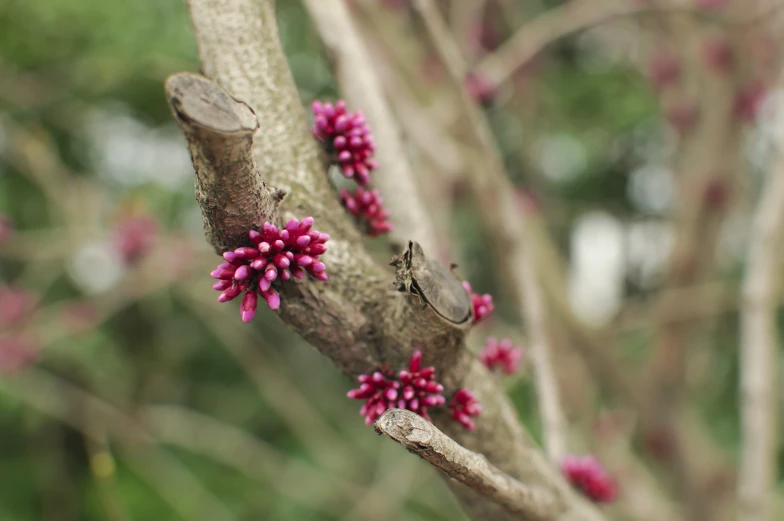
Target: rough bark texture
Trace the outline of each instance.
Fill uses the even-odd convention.
[[[779,345],[775,314],[776,310],[784,219],[784,156],[780,154],[765,184],[752,224],[747,264],[742,296],[740,361],[741,365],[741,390],[742,446],[738,484],[738,521],[768,521],[773,519],[773,501],[775,497],[776,463],[779,430],[777,397],[779,364],[777,353]]]
[[[531,520],[545,521],[553,518],[553,514],[563,509],[560,499],[550,491],[528,486],[510,477],[488,462],[487,458],[464,448],[440,431],[432,424],[417,414],[402,409],[393,409],[385,413],[375,422],[375,428],[378,433],[387,435],[407,449],[443,471],[451,477],[463,483],[502,506],[510,512]]]
[[[477,422],[477,430],[469,433],[442,413],[435,422],[456,441],[468,449],[485,455],[490,461],[512,477],[547,490],[557,490],[566,505],[562,514],[551,518],[560,521],[600,520],[601,516],[570,489],[555,466],[549,463],[521,426],[510,403],[481,364],[463,347],[464,326],[448,322],[417,295],[397,289],[393,271],[374,262],[365,250],[355,227],[339,203],[333,188],[329,186],[316,142],[311,136],[278,36],[272,0],[189,0],[189,4],[204,74],[221,85],[233,96],[246,102],[256,113],[260,125],[254,136],[253,155],[263,180],[289,193],[278,209],[282,218],[314,216],[316,228],[330,234],[329,251],[322,257],[330,277],[328,282],[299,281],[283,284],[279,318],[329,358],[347,375],[358,375],[384,364],[401,368],[415,349],[423,350],[423,363],[435,365],[451,392],[460,384],[472,388],[485,409]],[[462,485],[455,488],[459,499],[473,519],[516,520],[529,518],[509,514],[494,502]]]
[[[268,188],[262,179],[252,155],[253,136],[258,127],[258,122],[251,108],[244,103],[234,99],[226,92],[202,76],[189,73],[180,73],[172,76],[167,80],[165,88],[171,110],[187,140],[196,174],[195,195],[203,211],[205,232],[218,253],[246,244],[249,227],[257,228],[273,215],[285,193]]]

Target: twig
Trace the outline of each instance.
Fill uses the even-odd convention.
[[[681,12],[699,16],[707,16],[705,12],[690,6],[676,3],[650,3],[625,0],[612,0],[600,2],[585,0],[572,0],[557,7],[549,9],[521,27],[495,53],[487,55],[474,69],[498,84],[505,82],[518,70],[555,41],[572,34],[618,18],[660,12]]]
[[[522,515],[526,519],[545,521],[558,518],[564,507],[560,498],[550,491],[524,484],[506,474],[488,462],[485,457],[464,448],[439,430],[432,424],[417,414],[402,409],[393,409],[383,414],[375,423],[375,428],[378,433],[385,434],[411,452],[416,454],[452,477],[506,508],[510,512]]]
[[[777,382],[779,340],[776,322],[776,296],[779,280],[779,266],[784,226],[784,154],[781,148],[784,144],[779,142],[779,155],[764,186],[751,226],[746,272],[742,289],[740,364],[741,392],[742,445],[738,483],[738,507],[737,520],[742,521],[766,521],[772,519],[772,504],[775,490],[778,428]]]
[[[552,365],[546,313],[542,289],[536,273],[533,256],[527,251],[525,242],[526,230],[524,218],[518,210],[514,198],[514,189],[505,171],[502,159],[486,119],[465,90],[463,83],[465,67],[455,42],[437,8],[431,0],[417,0],[415,4],[420,13],[455,86],[459,91],[464,111],[474,132],[474,140],[483,153],[480,162],[475,157],[468,169],[467,178],[481,206],[481,214],[486,223],[485,228],[490,231],[506,273],[515,291],[516,303],[529,334],[537,390],[544,427],[545,448],[551,459],[557,462],[566,451],[566,421],[560,404],[558,387]]]
[[[371,58],[352,20],[344,0],[306,0],[304,3],[327,49],[338,78],[341,92],[353,108],[361,109],[372,127],[377,146],[375,155],[380,167],[373,175],[373,181],[383,195],[386,206],[391,213],[391,220],[396,226],[390,233],[391,240],[398,250],[412,240],[419,243],[430,253],[434,253],[437,243],[431,220],[425,208],[401,134],[400,126],[394,117],[386,100]]]

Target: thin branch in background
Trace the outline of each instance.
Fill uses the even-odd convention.
[[[377,146],[375,154],[379,167],[372,175],[372,181],[381,192],[395,227],[390,233],[390,238],[397,252],[411,241],[419,242],[431,255],[436,252],[437,240],[432,221],[425,208],[407,151],[401,138],[400,127],[393,114],[385,97],[371,57],[354,24],[344,0],[305,0],[305,4],[325,46],[336,73],[341,92],[352,108],[362,110],[372,128]]]
[[[776,479],[779,423],[779,415],[777,377],[779,370],[778,350],[780,343],[776,322],[777,296],[779,285],[782,242],[784,235],[784,140],[779,140],[777,154],[762,190],[751,226],[746,269],[742,290],[740,353],[742,443],[738,484],[738,521],[771,521]],[[780,110],[778,123],[781,127],[782,114]]]
[[[558,518],[564,509],[561,499],[550,491],[526,485],[502,472],[501,470],[489,463],[485,457],[470,451],[461,446],[423,418],[409,411],[398,409],[392,409],[383,414],[375,423],[375,429],[380,434],[385,434],[411,452],[416,454],[431,464],[512,512],[534,521],[546,521]]]
[[[473,132],[476,145],[482,151],[481,163],[474,157],[468,169],[467,179],[480,205],[479,212],[500,256],[505,273],[514,289],[515,307],[520,311],[520,319],[527,329],[535,373],[535,381],[544,428],[544,442],[546,451],[552,460],[557,462],[566,452],[566,420],[561,407],[557,382],[552,365],[545,302],[534,264],[534,257],[528,250],[532,245],[526,243],[526,229],[524,217],[514,198],[514,188],[510,181],[487,120],[466,91],[464,85],[465,64],[442,16],[432,0],[417,0],[415,4],[460,96],[465,115]]]

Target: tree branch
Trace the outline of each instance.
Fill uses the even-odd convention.
[[[304,3],[326,47],[342,93],[351,107],[362,110],[372,128],[377,147],[375,157],[380,166],[373,176],[373,182],[381,192],[395,227],[390,233],[391,240],[396,247],[402,248],[411,240],[420,243],[427,252],[434,253],[437,246],[432,220],[425,209],[398,123],[394,117],[385,97],[372,60],[352,20],[344,0],[306,0]]]
[[[752,223],[746,270],[742,292],[740,361],[741,393],[742,443],[738,484],[738,505],[737,520],[742,521],[766,521],[772,519],[772,510],[775,493],[777,440],[778,436],[777,374],[779,369],[777,353],[779,342],[776,323],[776,295],[778,287],[784,222],[784,157],[783,142],[779,142],[778,156],[765,184]]]
[[[541,286],[536,274],[533,256],[525,249],[526,227],[524,218],[518,210],[514,196],[514,189],[507,174],[487,121],[466,91],[463,84],[465,67],[456,44],[435,4],[430,0],[417,0],[415,4],[460,96],[464,112],[474,133],[473,140],[482,153],[480,159],[474,158],[468,170],[467,178],[480,204],[480,213],[495,245],[506,274],[510,279],[521,321],[527,327],[535,373],[536,385],[544,427],[545,448],[551,459],[558,461],[566,450],[566,421],[561,407],[556,379],[552,366],[545,305]]]
[[[564,508],[561,499],[548,490],[526,485],[506,474],[492,464],[483,456],[475,453],[461,446],[419,415],[406,410],[392,409],[383,414],[373,425],[379,434],[385,434],[408,450],[445,472],[449,476],[468,486],[502,506],[512,513],[522,515],[525,519],[545,521],[558,518]]]

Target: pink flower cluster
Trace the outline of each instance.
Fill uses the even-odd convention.
[[[568,455],[561,461],[561,470],[572,486],[578,489],[587,497],[597,503],[609,503],[615,501],[617,494],[617,488],[616,484],[595,456],[591,455],[578,456],[574,455]]]
[[[23,336],[13,336],[6,338],[0,338],[0,374],[9,373],[20,370],[34,362],[37,357],[37,349],[35,343],[29,337]]]
[[[367,190],[358,186],[354,192],[344,189],[340,193],[342,203],[353,216],[363,223],[368,234],[372,237],[376,237],[393,229],[394,225],[387,220],[390,214],[383,206],[383,201],[377,189]]]
[[[368,186],[370,179],[370,173],[377,167],[377,163],[372,158],[375,151],[375,144],[372,135],[363,115],[360,111],[352,113],[348,112],[344,100],[339,100],[335,104],[325,103],[317,100],[312,102],[312,109],[314,116],[314,124],[311,131],[315,137],[326,144],[327,150],[335,156],[345,177],[354,179],[359,185]]]
[[[401,370],[396,377],[377,371],[370,375],[364,374],[359,376],[360,387],[349,391],[347,395],[350,399],[366,400],[360,410],[360,414],[365,416],[365,424],[370,425],[387,410],[394,408],[404,409],[414,412],[431,421],[427,411],[429,407],[441,406],[445,404],[445,397],[441,394],[445,388],[435,380],[435,368],[431,366],[421,368],[422,353],[416,350],[411,357],[408,370]]]
[[[476,426],[471,417],[478,416],[482,411],[481,405],[470,390],[466,388],[461,388],[455,394],[449,404],[449,407],[452,412],[452,418],[459,422],[462,426],[468,430],[474,430]]]
[[[149,216],[134,216],[124,218],[118,222],[114,230],[113,245],[125,263],[132,264],[136,262],[151,250],[154,245],[158,235],[159,229],[157,220]]]
[[[473,293],[472,288],[469,282],[463,280],[462,284],[466,291],[470,293],[472,302],[473,312],[473,323],[476,323],[491,314],[494,310],[493,300],[491,295],[489,294],[480,295],[476,293]]]
[[[0,331],[10,328],[21,323],[26,319],[30,317],[38,301],[38,297],[32,293],[22,288],[9,286],[4,287],[0,287]]]
[[[479,358],[482,364],[492,371],[500,368],[505,374],[510,375],[516,373],[519,369],[520,361],[523,355],[523,349],[513,344],[512,340],[507,338],[500,341],[494,337],[487,337],[485,345],[479,355]]]
[[[317,280],[326,281],[328,277],[325,270],[325,265],[317,259],[328,250],[325,243],[329,240],[329,235],[311,229],[314,221],[311,216],[300,221],[291,219],[282,230],[267,222],[263,224],[261,232],[254,230],[249,231],[249,237],[254,246],[250,247],[241,247],[223,254],[225,262],[219,265],[210,275],[218,280],[212,288],[222,292],[218,299],[219,302],[227,302],[234,299],[245,291],[240,307],[241,317],[244,322],[249,322],[256,313],[258,293],[264,298],[271,309],[277,309],[280,304],[280,296],[271,284],[278,279],[285,281],[293,277],[303,279],[306,272]]]

